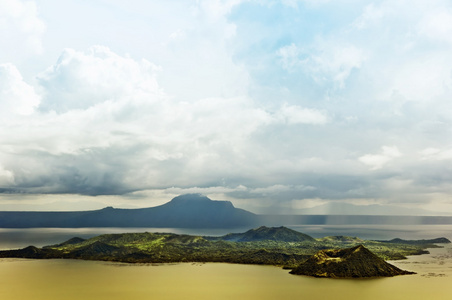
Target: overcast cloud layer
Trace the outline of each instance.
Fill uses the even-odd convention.
[[[0,97],[0,209],[89,209],[110,205],[118,207],[144,207],[160,204],[181,193],[200,192],[214,199],[229,199],[237,206],[257,212],[290,212],[327,203],[377,204],[426,209],[452,214],[452,4],[448,1],[242,1],[238,0],[224,1],[40,1],[0,0]]]

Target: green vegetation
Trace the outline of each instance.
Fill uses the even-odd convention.
[[[358,238],[338,236],[315,239],[309,236],[284,227],[271,228],[265,227],[260,227],[240,234],[230,234],[220,237],[209,237],[163,233],[138,233],[106,234],[97,236],[86,240],[79,238],[73,238],[63,243],[40,248],[30,247],[18,250],[0,251],[0,257],[47,258],[60,258],[113,261],[132,263],[204,262],[220,262],[250,264],[262,264],[282,266],[289,268],[294,268],[320,250],[345,248],[363,245],[379,257],[385,260],[403,259],[408,255],[415,255],[428,253],[425,249],[439,246],[428,243],[394,243],[362,240]]]

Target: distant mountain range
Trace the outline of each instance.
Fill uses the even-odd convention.
[[[186,194],[174,198],[168,203],[155,207],[136,209],[119,209],[111,207],[107,207],[99,210],[85,211],[47,212],[37,211],[6,211],[0,212],[0,228],[32,228],[43,227],[70,228],[93,227],[137,227],[180,228],[250,228],[263,225],[271,226],[313,224],[342,225],[368,224],[372,225],[385,224],[399,225],[426,224],[452,224],[452,216],[409,216],[346,214],[339,210],[334,211],[330,214],[280,215],[258,215],[242,209],[236,208],[228,201],[214,201],[205,196],[198,194]]]

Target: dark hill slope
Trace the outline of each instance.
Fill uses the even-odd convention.
[[[113,255],[119,252],[120,248],[100,242],[101,241],[97,241],[95,242],[79,248],[76,250],[71,252],[69,256],[71,258],[83,258],[88,259],[92,257],[100,258],[104,257],[108,257]]]
[[[414,273],[402,270],[386,262],[361,245],[352,248],[333,250],[321,250],[289,273],[299,275],[305,275],[317,277],[344,278],[358,278],[381,277],[390,277],[398,275],[412,274]]]
[[[234,233],[228,234],[224,236],[216,238],[216,239],[228,241],[239,242],[271,241],[294,242],[315,241],[315,239],[310,236],[288,228],[283,226],[279,227],[271,227],[261,226],[261,227],[254,229],[249,230],[243,233]]]
[[[62,243],[54,245],[44,247],[44,248],[48,248],[53,247],[53,248],[62,247],[70,245],[73,245],[81,243],[85,241],[85,239],[77,237],[74,237]]]
[[[59,251],[52,249],[44,249],[38,248],[34,246],[29,246],[27,247],[22,249],[14,250],[8,250],[0,251],[0,257],[24,258],[40,259],[59,258],[61,255]]]

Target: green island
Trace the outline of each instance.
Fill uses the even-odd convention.
[[[310,236],[285,227],[267,227],[263,226],[243,233],[233,233],[218,237],[188,235],[168,233],[135,233],[105,234],[87,239],[75,237],[59,244],[46,246],[41,248],[30,246],[22,249],[0,251],[0,257],[9,257],[43,259],[56,259],[54,258],[93,260],[146,264],[192,262],[216,262],[246,264],[258,264],[279,266],[288,269],[295,270],[315,255],[325,257],[331,250],[350,249],[347,253],[372,253],[373,257],[360,258],[361,262],[365,259],[368,266],[371,260],[395,260],[404,259],[409,255],[419,255],[428,253],[427,248],[442,247],[436,244],[451,242],[445,238],[440,238],[429,240],[406,241],[399,239],[388,241],[382,241],[364,240],[356,237],[338,236],[325,237],[316,239]],[[329,258],[325,260],[328,264],[332,261],[344,260],[337,258]],[[323,277],[342,277],[339,275]],[[387,276],[378,274],[375,276]]]

